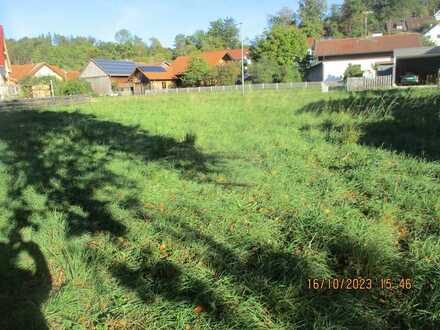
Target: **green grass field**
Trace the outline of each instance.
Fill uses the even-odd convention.
[[[440,91],[426,90],[360,94],[328,93],[308,91],[252,92],[244,98],[233,93],[150,96],[143,98],[101,98],[89,104],[53,109],[0,112],[0,329],[435,329],[440,327]],[[327,288],[337,284],[319,279],[354,279],[372,279],[352,282],[347,289]]]

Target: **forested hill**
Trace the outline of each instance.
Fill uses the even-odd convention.
[[[236,22],[231,17],[211,22],[208,31],[199,30],[191,35],[178,34],[175,38],[174,49],[163,47],[158,39],[152,38],[147,42],[125,30],[121,30],[115,34],[115,42],[107,42],[99,41],[91,37],[68,37],[57,34],[49,34],[37,37],[14,40],[7,40],[11,59],[14,64],[45,62],[57,65],[69,70],[77,70],[82,68],[91,57],[101,57],[117,59],[132,59],[137,61],[150,63],[170,59],[176,56],[189,54],[199,51],[227,48],[234,48],[240,46],[239,33]],[[421,17],[432,16],[436,10],[440,8],[440,0],[344,0],[341,5],[333,5],[329,8],[325,0],[300,0],[297,13],[288,7],[282,8],[277,14],[268,16],[268,30],[278,24],[298,26],[307,36],[318,38],[323,37],[358,37],[365,34],[364,22],[366,16],[368,21],[368,32],[385,32],[385,24],[390,20],[401,20],[412,16]],[[256,37],[255,44],[262,38]]]

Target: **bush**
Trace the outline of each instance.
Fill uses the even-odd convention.
[[[357,65],[349,64],[347,68],[344,73],[344,80],[347,80],[347,78],[352,77],[362,77],[363,75],[363,70],[362,70],[360,65]]]
[[[90,83],[84,80],[76,79],[68,81],[66,81],[58,84],[56,91],[56,95],[68,96],[73,95],[89,95],[93,94],[93,91],[91,87]]]
[[[209,80],[209,72],[210,72],[208,64],[204,59],[197,57],[193,57],[190,61],[187,69],[182,79],[184,86],[200,86],[206,84],[207,80]]]
[[[239,77],[241,72],[240,65],[239,63],[226,63],[228,64],[218,65],[212,68],[209,73],[209,85],[234,85]]]
[[[254,83],[269,83],[290,82],[294,82],[301,81],[301,75],[296,64],[288,65],[279,65],[276,61],[265,58],[264,57],[250,66],[250,75]]]
[[[39,85],[45,85],[50,86],[52,80],[52,82],[55,96],[84,95],[92,95],[93,91],[89,82],[82,80],[78,79],[67,81],[60,81],[53,77],[48,76],[36,78],[34,77],[28,77],[20,81],[21,90],[24,97],[32,97],[32,87]]]

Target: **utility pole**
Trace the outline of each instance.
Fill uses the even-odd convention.
[[[365,11],[363,12],[364,16],[364,31],[365,37],[368,37],[368,15],[374,13],[371,11]]]
[[[243,27],[243,23],[239,23],[240,25],[241,43],[241,76],[242,92],[243,97],[245,94],[245,84],[244,65],[244,46]]]

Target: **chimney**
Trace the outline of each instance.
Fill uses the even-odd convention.
[[[0,26],[0,65],[4,66],[5,64],[5,51],[4,42],[5,44],[4,33],[3,27],[1,24]]]

